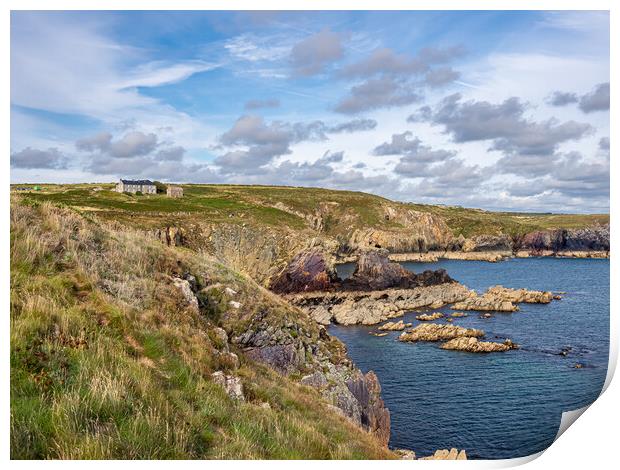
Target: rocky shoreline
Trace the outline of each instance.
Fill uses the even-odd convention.
[[[478,261],[497,262],[513,258],[545,257],[575,259],[610,259],[610,251],[571,251],[555,252],[550,250],[546,250],[539,252],[534,252],[522,250],[517,252],[507,251],[474,251],[470,252],[452,251],[431,251],[423,253],[389,253],[389,260],[397,262],[414,262],[427,263],[436,262],[442,259],[453,260]],[[349,257],[337,259],[339,263],[356,262],[357,256],[349,256]]]
[[[403,316],[405,312],[425,307],[435,308],[465,300],[474,293],[460,283],[450,283],[409,289],[389,289],[363,292],[339,291],[318,291],[295,294],[291,294],[284,296],[287,301],[308,313],[314,320],[323,325],[328,325],[332,322],[344,325],[374,325],[386,320]]]

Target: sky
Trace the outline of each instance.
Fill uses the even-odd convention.
[[[184,183],[274,184],[364,191],[397,200],[499,210],[596,213],[609,211],[609,16],[607,12],[488,11],[304,12],[113,11],[65,12],[12,11],[11,18],[11,182],[113,182],[122,177]]]

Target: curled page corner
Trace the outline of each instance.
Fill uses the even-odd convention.
[[[566,411],[562,413],[561,420],[558,431],[554,439],[554,443],[584,412],[589,408],[590,404],[586,406],[578,409]]]

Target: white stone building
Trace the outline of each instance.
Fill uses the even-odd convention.
[[[143,194],[156,194],[156,186],[152,181],[148,180],[127,180],[121,179],[119,183],[117,183],[115,190],[121,193],[125,192],[134,193],[140,192]]]

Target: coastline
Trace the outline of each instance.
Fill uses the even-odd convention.
[[[551,257],[565,259],[610,259],[610,251],[572,251],[554,252],[550,250],[546,250],[534,253],[530,251],[521,250],[516,252],[508,251],[472,251],[468,252],[456,251],[438,251],[398,253],[390,253],[388,257],[390,261],[399,262],[415,262],[426,263],[438,261],[442,259],[470,261],[480,261],[497,262],[512,258]],[[341,256],[336,259],[337,264],[353,263],[357,261],[359,257],[358,255]]]

